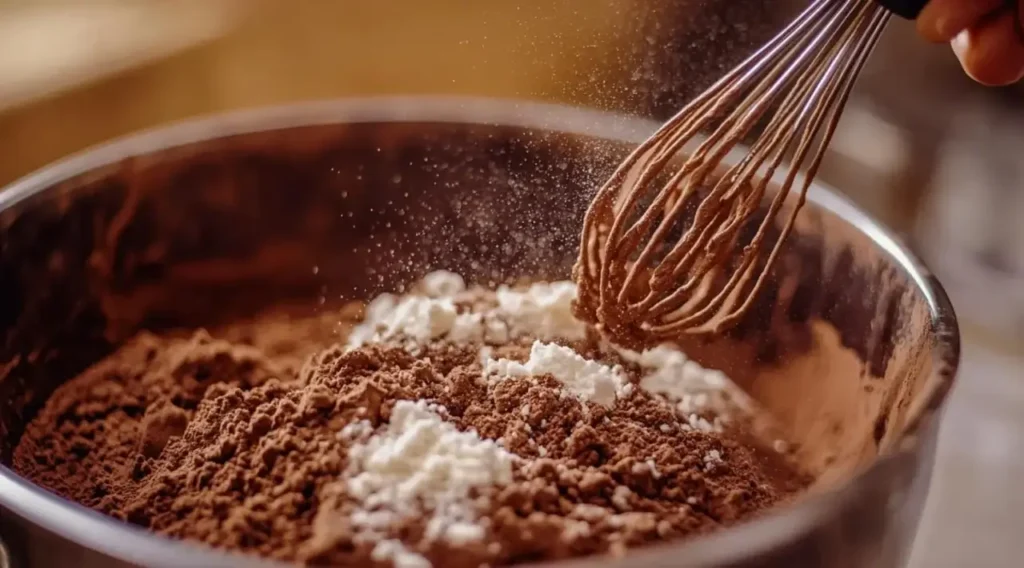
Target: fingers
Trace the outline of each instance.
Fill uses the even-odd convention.
[[[951,45],[966,73],[979,83],[990,86],[1010,85],[1024,77],[1024,46],[1020,34],[1020,24],[1015,10],[1005,10],[995,15],[988,17],[957,35]]]
[[[1005,0],[930,0],[918,17],[916,21],[918,32],[927,40],[938,43],[944,43],[952,41],[960,32],[975,25],[986,16],[1005,5]]]

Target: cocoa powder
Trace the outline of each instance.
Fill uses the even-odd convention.
[[[346,491],[347,454],[355,440],[341,433],[345,426],[365,419],[373,428],[387,423],[396,401],[427,399],[444,406],[451,423],[501,443],[518,457],[512,484],[483,490],[477,495],[486,536],[481,542],[455,544],[428,537],[425,517],[402,517],[377,538],[393,538],[439,566],[503,565],[604,553],[620,554],[630,547],[695,536],[741,521],[787,499],[811,481],[776,453],[740,441],[748,434],[737,425],[720,434],[694,430],[664,399],[638,389],[609,408],[568,397],[554,376],[483,379],[479,347],[433,343],[414,356],[398,346],[372,345],[348,351],[339,344],[358,311],[303,319],[269,317],[211,333],[161,337],[143,334],[57,391],[27,430],[15,453],[15,470],[37,483],[86,506],[165,535],[201,542],[220,548],[315,565],[390,565],[374,556],[375,539],[360,533],[351,520],[360,506]],[[592,342],[571,345],[581,354],[622,365],[634,384],[640,371]],[[496,347],[493,355],[524,361],[530,352],[528,341]]]

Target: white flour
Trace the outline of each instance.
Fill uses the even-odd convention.
[[[584,358],[573,350],[559,345],[534,341],[529,358],[524,364],[508,359],[489,359],[485,365],[485,374],[489,376],[506,377],[526,377],[550,374],[563,384],[565,390],[585,402],[591,402],[607,406],[613,405],[617,398],[628,395],[627,380],[621,369],[612,367]]]
[[[515,337],[527,335],[537,338],[561,338],[571,340],[581,340],[586,338],[586,326],[572,315],[572,302],[576,299],[577,292],[575,284],[568,281],[548,283],[534,283],[524,291],[519,291],[503,286],[497,289],[496,294],[499,306],[498,313],[506,320]]]
[[[395,568],[430,568],[431,564],[426,558],[407,549],[401,541],[390,539],[386,539],[378,542],[375,546],[371,554],[371,558],[378,562],[390,560]]]
[[[586,337],[586,325],[572,317],[571,307],[577,293],[573,282],[535,283],[524,289],[502,286],[495,292],[496,306],[481,312],[474,313],[464,309],[460,312],[456,305],[456,298],[467,289],[462,278],[450,272],[436,271],[425,276],[408,295],[399,297],[391,294],[381,294],[367,306],[365,321],[352,331],[348,341],[350,348],[370,343],[399,340],[412,352],[419,346],[433,340],[445,340],[460,344],[481,343],[500,345],[514,338],[527,336],[547,340],[556,339],[579,340]]]
[[[623,358],[640,366],[645,372],[640,382],[640,387],[649,392],[660,395],[676,404],[677,411],[685,417],[692,428],[707,431],[721,430],[720,424],[712,424],[696,414],[702,411],[711,409],[724,418],[736,411],[749,411],[751,407],[750,398],[721,371],[704,368],[673,346],[668,344],[658,346],[640,353],[624,349],[617,350]]]
[[[348,491],[363,505],[350,519],[363,536],[376,542],[372,555],[376,561],[390,561],[398,568],[423,568],[431,565],[422,555],[408,549],[389,532],[397,519],[426,516],[426,539],[456,545],[484,540],[487,529],[479,518],[480,507],[486,507],[486,489],[511,483],[515,457],[496,442],[480,438],[475,432],[461,432],[444,418],[444,409],[422,400],[396,402],[389,423],[374,431],[368,422],[347,425],[338,435],[354,442],[349,454]],[[574,396],[583,402],[611,406],[619,399],[630,396],[634,388],[622,368],[587,359],[570,348],[549,342],[554,339],[581,340],[587,337],[586,326],[572,316],[571,308],[577,292],[573,282],[536,283],[524,288],[499,287],[491,300],[466,301],[466,284],[459,275],[439,270],[427,275],[404,296],[382,294],[367,306],[365,321],[350,334],[349,347],[375,342],[395,342],[414,353],[432,340],[479,346],[484,377],[495,382],[507,377],[550,375],[563,384],[565,396]],[[621,349],[618,354],[644,371],[639,387],[670,400],[692,429],[719,430],[697,413],[709,406],[722,413],[746,396],[720,372],[705,369],[672,346],[664,345],[640,353]],[[524,362],[492,357],[493,348],[520,337],[534,338],[529,359]],[[646,464],[657,477],[657,466],[651,459]],[[617,492],[613,500],[624,502],[628,495]],[[710,468],[717,456],[709,454],[705,460]],[[518,409],[526,416],[528,406]]]
[[[353,446],[349,452],[351,476],[347,480],[349,493],[362,503],[362,509],[352,520],[358,527],[372,532],[385,530],[395,519],[425,513],[431,516],[427,528],[428,537],[456,544],[480,539],[485,535],[470,504],[470,493],[476,489],[503,485],[511,482],[514,456],[493,441],[482,439],[474,432],[462,432],[442,418],[443,409],[422,401],[398,401],[391,413],[390,422],[364,442]]]

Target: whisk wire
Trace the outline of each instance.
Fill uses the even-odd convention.
[[[779,51],[787,47],[785,39],[788,35],[798,34],[813,24],[819,14],[832,6],[830,2],[817,2],[806,10],[780,34],[694,100],[667,122],[660,131],[673,133],[666,137],[654,136],[634,150],[612,175],[610,180],[597,194],[584,220],[584,234],[595,229],[596,218],[607,210],[609,201],[614,202],[621,192],[614,189],[621,186],[629,174],[645,156],[657,151],[643,168],[638,179],[632,185],[636,190],[627,195],[624,206],[614,208],[625,211],[632,207],[639,198],[639,194],[647,185],[667,164],[665,160],[676,154],[678,148],[695,135],[701,127],[721,114],[723,105],[714,106],[716,96],[743,75],[752,75],[773,61]],[[591,276],[601,260],[597,250],[584,247],[590,253],[580,267]],[[607,243],[616,242],[620,228],[613,226],[608,235]],[[680,123],[690,122],[693,116],[700,118],[691,127],[678,130]],[[666,151],[654,150],[662,148]]]
[[[797,168],[802,162],[811,146],[815,134],[825,123],[825,131],[819,136],[818,149],[803,176],[803,182],[797,194],[797,202],[782,225],[780,233],[765,262],[767,267],[772,266],[794,225],[796,216],[805,200],[807,191],[818,170],[825,151],[838,124],[843,106],[851,91],[855,80],[888,20],[888,13],[872,4],[865,4],[858,13],[858,24],[866,19],[871,20],[863,41],[853,44],[841,44],[840,50],[853,52],[851,65],[841,67],[839,58],[833,59],[814,96],[805,102],[805,111],[811,111],[810,125],[796,152],[796,157],[785,181],[780,185],[788,190],[792,185],[798,172]],[[743,304],[725,314],[717,324],[721,327],[727,327],[735,323],[746,312],[767,279],[768,273],[767,268],[759,273],[752,289],[747,293]],[[767,225],[782,206],[782,200],[777,195],[754,238],[758,245],[763,241]],[[754,274],[754,263],[748,262],[746,269],[741,272],[740,285],[746,284]],[[858,27],[847,30],[847,35],[856,36]],[[835,81],[830,80],[838,72],[841,76]]]
[[[680,333],[708,333],[736,323],[751,306],[790,232],[858,75],[888,21],[889,13],[871,0],[815,0],[786,29],[677,113],[653,136],[630,154],[596,195],[585,218],[580,259],[573,273],[580,287],[577,314],[603,327],[616,327],[649,339],[664,339]],[[764,129],[742,157],[722,167],[746,136],[762,123]],[[794,193],[796,199],[783,219],[777,219]],[[744,245],[741,234],[749,229],[754,233]],[[765,200],[774,179],[774,195]],[[764,209],[764,217],[753,220]]]
[[[787,78],[780,70],[790,74],[809,57],[817,62],[826,58],[826,52],[811,49],[815,42],[833,40],[840,30],[830,25],[825,27],[815,36],[783,53],[783,57],[795,56],[786,67],[775,67],[776,72],[768,74],[754,89],[755,96],[744,99],[756,104],[740,104],[741,113],[732,113],[732,117],[741,116],[738,124],[734,121],[724,121],[715,134],[708,137],[700,149],[691,156],[690,163],[699,162],[705,167],[709,164],[716,165],[735,145],[735,139],[748,129],[765,111],[772,102],[784,83],[780,79]],[[746,184],[752,172],[758,169],[768,157],[764,152],[758,153],[758,146],[772,146],[771,141],[779,141],[779,136],[761,138],[767,144],[759,144],[736,166],[719,179],[714,188],[701,204],[697,211],[694,225],[699,226],[706,222],[711,211],[722,211],[718,206],[724,192],[728,192]],[[663,264],[657,268],[652,276],[652,289],[648,294],[649,299],[658,292],[659,282],[669,282],[663,277],[664,269],[675,264],[672,276],[687,268],[696,251],[701,250],[715,223],[711,222],[702,231],[687,233],[689,237],[697,237],[695,241],[682,240],[664,260]],[[658,233],[663,233],[676,222],[680,207],[676,207],[672,214],[666,216],[636,266],[641,265],[653,249],[653,244],[660,241]],[[795,90],[798,97],[802,95],[815,84],[811,75],[801,78]],[[710,254],[705,256],[704,264],[717,264],[724,248],[709,246]],[[855,7],[850,3],[846,3],[831,16],[831,25],[848,14]],[[744,215],[732,215],[732,223],[727,222],[725,228],[717,233],[720,243],[729,233],[730,225],[735,225]],[[791,111],[778,114],[773,122],[782,116],[784,124],[798,116],[799,107],[793,107]],[[765,173],[765,181],[755,185],[754,197],[759,199],[774,168]],[[693,288],[694,280],[684,283],[681,290],[667,298],[671,302]],[[653,309],[650,315],[660,315],[673,307],[664,300]],[[627,292],[638,271],[634,269],[630,273],[623,290]],[[728,292],[739,279],[733,277],[722,292]],[[784,148],[791,139],[794,131],[790,130],[787,136],[782,137]],[[673,262],[680,253],[687,253],[680,262]],[[781,150],[772,165],[776,167],[782,156]],[[755,199],[745,199],[739,206],[751,204]],[[711,157],[701,151],[713,147]],[[704,308],[694,316],[699,317],[708,311]],[[640,308],[650,303],[650,299],[640,303]],[[737,175],[736,169],[746,170],[743,175]],[[730,143],[715,143],[723,139]],[[757,155],[762,157],[757,160],[750,159]],[[737,277],[746,271],[738,271]],[[786,196],[780,191],[781,199]],[[714,298],[719,300],[723,293]],[[792,91],[787,99],[793,96]]]
[[[715,135],[708,136],[692,155],[685,166],[668,181],[667,188],[678,187],[684,177],[690,175],[701,179],[735,146],[737,138],[743,135],[766,112],[778,93],[786,83],[787,75],[792,74],[807,57],[823,58],[825,53],[817,53],[811,48],[815,42],[821,41],[828,34],[830,40],[839,32],[831,24],[821,30],[818,34],[788,50],[777,50],[785,59],[796,51],[796,59],[783,66],[777,66],[761,81],[754,88],[754,92],[742,100],[737,112],[730,114],[716,130]],[[641,265],[650,258],[654,244],[660,242],[660,237],[677,222],[684,207],[678,206],[662,219],[661,224],[638,260]],[[731,185],[726,182],[731,173],[724,176],[702,203],[696,214],[695,225],[706,222],[709,209]],[[645,230],[650,225],[659,204],[655,202],[641,219],[627,234],[626,245],[632,247],[638,233]],[[726,96],[719,100],[719,106],[723,106],[742,93],[734,85]],[[685,238],[675,247],[680,250],[692,250],[703,243],[691,241]],[[854,7],[848,2],[831,16],[832,24]],[[691,127],[686,130],[687,137],[695,133],[696,128]],[[662,190],[658,195],[671,195],[671,189]],[[703,231],[699,233],[688,233],[688,237],[708,234]],[[632,278],[628,278],[624,289],[630,288]],[[808,76],[801,83],[811,84]],[[670,255],[666,262],[673,262]],[[690,189],[697,184],[688,184]],[[755,60],[759,65],[764,62]],[[706,120],[706,116],[697,115]],[[623,299],[620,293],[619,302]]]

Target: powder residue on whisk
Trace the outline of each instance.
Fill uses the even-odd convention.
[[[758,301],[773,301],[773,294],[759,295],[770,284],[770,266],[782,255],[784,241],[791,232],[865,58],[879,38],[890,14],[880,2],[836,2],[823,0],[812,2],[763,49],[756,52],[684,106],[627,157],[594,196],[585,215],[574,279],[581,290],[576,314],[620,343],[665,342],[682,335],[717,334],[738,324]]]

